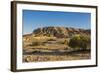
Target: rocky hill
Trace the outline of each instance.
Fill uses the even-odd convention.
[[[42,28],[38,28],[34,30],[32,34],[34,34],[36,36],[42,36],[40,35],[45,36],[53,36],[59,38],[67,38],[73,35],[78,34],[90,34],[90,29],[85,30],[85,29],[69,28],[67,27],[46,27]]]

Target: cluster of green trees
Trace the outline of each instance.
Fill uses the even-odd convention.
[[[90,35],[84,35],[86,34],[82,35],[76,35],[71,38],[69,42],[69,46],[73,48],[77,48],[79,51],[79,49],[82,50],[86,50],[91,48],[91,40]]]

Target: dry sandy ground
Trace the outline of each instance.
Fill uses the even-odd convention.
[[[29,54],[29,53],[25,55],[23,55],[23,62],[42,62],[46,61],[44,62],[49,61],[62,61],[67,60],[65,61],[72,60],[77,60],[90,59],[91,58],[90,51],[81,51],[77,52],[73,52],[67,53],[66,52],[54,53],[55,52],[51,53],[53,52],[49,53],[39,52],[35,53],[31,54],[33,53]]]

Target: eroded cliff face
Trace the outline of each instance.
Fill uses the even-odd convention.
[[[89,30],[81,29],[74,28],[60,27],[45,27],[43,28],[38,28],[34,30],[32,34],[34,34],[36,36],[42,36],[40,35],[47,36],[53,36],[59,38],[66,38],[71,36],[75,34],[90,34],[90,30],[88,29]]]

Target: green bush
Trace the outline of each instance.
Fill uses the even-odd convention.
[[[76,35],[74,36],[70,39],[69,44],[70,47],[80,49],[81,47],[81,50],[86,50],[88,47],[90,50],[90,43],[91,45],[90,36],[88,35]]]

